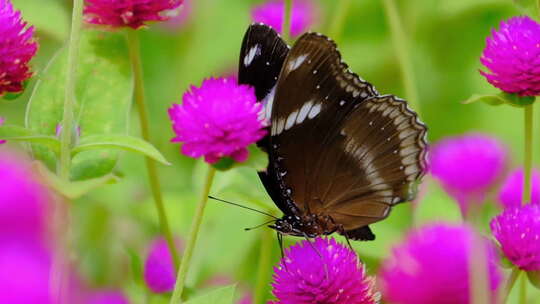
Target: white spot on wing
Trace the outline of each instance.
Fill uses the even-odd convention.
[[[289,63],[288,67],[289,71],[292,71],[296,69],[304,62],[308,55],[306,54],[298,56],[296,59],[295,59]]]
[[[298,112],[299,111],[295,111],[290,114],[289,115],[286,121],[285,128],[285,130],[287,130],[294,126],[296,118],[297,118]]]
[[[296,122],[297,123],[302,123],[308,115],[309,112],[312,106],[312,101],[309,101],[302,106],[297,117]]]
[[[256,45],[252,47],[244,58],[244,66],[249,66],[255,58],[255,57],[260,55],[261,53],[261,49],[259,44],[256,44]]]
[[[274,84],[274,86],[268,94],[263,98],[262,103],[264,107],[264,118],[267,118],[265,119],[270,120],[271,115],[272,111],[273,103],[275,95],[275,91],[276,87]]]
[[[321,104],[319,103],[320,104],[315,104],[311,109],[308,115],[309,120],[310,119],[313,119],[315,117],[320,113],[321,109]]]

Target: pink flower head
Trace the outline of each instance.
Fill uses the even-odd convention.
[[[433,146],[430,156],[430,160],[431,172],[434,177],[439,180],[446,191],[457,200],[461,209],[463,216],[467,214],[468,208],[471,203],[481,203],[484,199],[488,191],[498,180],[504,171],[506,166],[506,148],[496,139],[486,135],[473,133],[461,136],[451,137],[442,140]]]
[[[316,14],[317,16],[315,4],[310,0],[294,0],[291,12],[291,29],[290,31],[292,36],[296,36],[308,30],[314,22]],[[252,20],[255,22],[260,22],[270,26],[280,33],[282,32],[284,9],[284,0],[271,0],[267,2],[257,6],[252,9]]]
[[[522,168],[513,171],[506,179],[504,183],[499,192],[498,199],[499,201],[505,208],[518,207],[522,205],[522,198],[524,183],[524,172]],[[531,181],[532,189],[531,202],[535,204],[540,204],[540,173],[536,170],[532,171]]]
[[[521,269],[527,271],[540,271],[540,206],[537,204],[527,204],[520,207],[505,209],[503,213],[497,216],[491,221],[490,226],[493,234],[500,244],[505,256],[515,265]]]
[[[479,71],[487,80],[487,81],[504,92],[517,94],[521,96],[535,96],[540,95],[540,24],[526,16],[514,17],[506,21],[501,21],[499,30],[493,30],[491,36],[486,39],[486,46],[480,59],[483,65],[489,69],[489,72]]]
[[[34,27],[27,27],[27,23],[22,20],[20,11],[15,11],[9,0],[0,0],[0,31],[2,39],[0,39],[0,96],[9,93],[17,93],[23,91],[23,83],[32,76],[29,66],[29,62],[37,52],[38,45],[33,37],[34,31]]]
[[[0,126],[2,126],[4,124],[5,120],[3,117],[0,117]],[[6,140],[0,140],[0,144],[2,144],[6,143]]]
[[[129,302],[121,291],[104,291],[94,292],[91,296],[90,294],[88,301],[85,303],[90,304],[129,304]]]
[[[369,304],[378,303],[381,294],[373,291],[374,280],[366,276],[365,268],[360,262],[355,252],[343,245],[338,243],[333,239],[317,238],[311,245],[305,240],[292,246],[285,251],[285,256],[274,270],[273,293],[281,304],[310,304],[314,303],[337,304]]]
[[[419,229],[409,234],[405,241],[394,248],[390,257],[383,262],[380,277],[382,281],[383,294],[388,302],[399,304],[470,304],[469,283],[469,266],[472,244],[479,239],[474,233],[473,229],[466,226],[452,226],[441,224],[436,224]],[[485,241],[487,258],[486,265],[488,267],[489,279],[492,300],[496,299],[498,286],[500,282],[500,273],[495,263],[495,250],[488,241]]]
[[[44,240],[46,229],[47,208],[50,201],[50,195],[47,190],[36,178],[30,165],[23,160],[5,151],[0,151],[0,191],[1,195],[0,200],[0,237],[10,236],[22,239],[27,238],[37,241]]]
[[[252,87],[245,85],[238,85],[235,78],[211,78],[203,81],[200,87],[193,86],[183,96],[183,105],[175,104],[169,109],[169,116],[173,123],[173,128],[176,134],[172,141],[183,143],[181,150],[183,154],[195,158],[204,156],[207,163],[215,163],[223,157],[229,157],[238,162],[245,161],[248,157],[247,146],[257,141],[265,135],[263,128],[266,123],[258,116],[262,109],[262,105],[256,102],[256,96]]]
[[[30,242],[22,242],[19,240],[10,240],[2,239],[0,246],[0,303],[19,304],[35,303],[46,304],[52,304],[49,292],[49,284],[51,265],[50,254],[40,247]]]
[[[159,237],[152,242],[150,246],[150,250],[144,265],[144,278],[147,285],[154,293],[163,293],[172,291],[176,280],[176,273],[172,256],[169,250],[167,242],[163,237]],[[179,247],[180,242],[176,242],[177,250]]]
[[[99,25],[104,25],[113,28],[129,27],[133,29],[137,29],[143,27],[149,22],[160,21],[164,21],[175,15],[175,11],[179,8],[183,0],[92,0],[86,0],[86,5],[84,10],[85,16],[85,20],[89,23]]]

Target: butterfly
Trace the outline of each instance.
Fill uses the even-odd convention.
[[[392,95],[380,95],[373,85],[351,72],[342,60],[336,45],[330,38],[318,33],[304,33],[290,48],[271,27],[261,24],[251,24],[245,34],[240,52],[238,82],[254,87],[257,100],[264,104],[264,116],[270,123],[267,135],[256,144],[268,153],[269,164],[266,170],[258,174],[268,194],[284,215],[269,226],[278,232],[278,237],[289,235],[311,238],[336,232],[351,240],[372,240],[376,237],[368,226],[386,218],[394,205],[414,199],[416,186],[426,171],[427,128],[404,100]]]

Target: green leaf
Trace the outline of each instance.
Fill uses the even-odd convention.
[[[57,1],[29,0],[11,0],[16,9],[21,11],[24,19],[26,21],[31,25],[35,27],[38,32],[42,32],[60,41],[64,41],[67,36],[70,22],[69,13],[63,6],[61,2]]]
[[[186,302],[186,304],[232,304],[235,291],[237,285],[231,285],[225,287],[216,289]]]
[[[126,252],[130,259],[130,266],[132,274],[132,277],[136,283],[140,285],[144,285],[143,270],[143,263],[139,254],[137,250],[133,248],[126,247]]]
[[[154,146],[147,142],[139,138],[126,135],[105,134],[103,135],[93,135],[82,138],[76,147],[72,150],[72,154],[75,155],[84,151],[100,149],[117,149],[135,152],[149,157],[165,165],[171,165]]]
[[[540,271],[530,271],[526,272],[530,282],[532,283],[532,285],[539,289],[540,289]]]
[[[474,94],[468,99],[462,102],[464,104],[469,104],[479,102],[483,102],[489,105],[495,106],[503,104],[506,104],[517,107],[521,107],[526,106],[531,104],[535,101],[535,97],[530,96],[522,97],[515,94],[511,94],[502,92],[503,93],[495,94],[484,95]]]
[[[62,179],[50,171],[41,163],[37,162],[34,166],[39,175],[44,179],[48,186],[60,194],[71,200],[79,198],[92,191],[104,185],[118,182],[119,178],[113,174],[109,174],[101,177],[82,181],[69,182]]]
[[[80,128],[83,137],[101,134],[127,134],[129,122],[128,120],[131,106],[133,84],[130,64],[128,59],[124,36],[120,33],[114,33],[91,30],[86,30],[82,33],[77,71],[75,118],[76,127]],[[66,49],[62,49],[52,59],[36,84],[27,109],[26,124],[27,128],[46,135],[55,135],[56,126],[62,121],[63,115],[67,60],[67,54]],[[79,153],[73,158],[71,180],[81,180],[94,178],[106,175],[112,171],[117,161],[119,150],[93,150]],[[56,167],[56,158],[54,154],[38,145],[32,145],[33,154],[37,159],[41,160],[51,169]]]
[[[245,166],[250,167],[258,171],[262,171],[267,169],[268,165],[268,154],[263,151],[260,149],[254,144],[253,144],[248,147],[249,153],[249,158],[243,163],[239,163],[236,165],[241,166]]]
[[[223,171],[229,170],[230,169],[235,165],[235,161],[231,158],[227,157],[223,157],[216,163],[211,165],[218,170]]]
[[[47,135],[43,135],[37,134],[32,131],[20,126],[12,125],[4,125],[0,127],[0,140],[20,141],[27,142],[40,145],[49,149],[56,154],[59,153],[60,147],[60,142],[56,137]]]

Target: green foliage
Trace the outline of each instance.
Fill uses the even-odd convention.
[[[110,134],[127,134],[132,92],[132,79],[129,63],[125,55],[124,37],[120,34],[106,33],[87,29],[82,35],[80,56],[77,72],[76,98],[77,102],[75,114],[76,124],[81,131],[83,138],[88,136]],[[39,80],[29,101],[26,119],[27,128],[46,135],[54,135],[57,125],[62,121],[63,111],[67,57],[67,53],[64,48],[53,58]],[[118,157],[118,152],[111,149],[95,151],[86,151],[77,155],[73,160],[73,165],[71,176],[74,181],[102,176],[111,172],[115,165]],[[49,150],[41,145],[35,144],[32,147],[35,157],[43,161],[51,168],[55,167],[56,158]]]
[[[468,99],[464,101],[463,100],[463,104],[469,104],[477,102],[482,102],[494,106],[505,104],[516,107],[523,107],[531,104],[535,102],[536,97],[528,96],[522,97],[515,94],[511,94],[502,92],[498,94],[483,95],[475,94]]]
[[[56,154],[59,153],[60,147],[60,142],[56,137],[48,135],[44,135],[38,134],[30,130],[20,126],[12,125],[4,125],[0,127],[0,139],[2,140],[19,141],[31,143],[40,145],[47,148],[50,151]]]
[[[230,286],[219,288],[200,296],[186,302],[186,304],[232,304],[235,290],[237,285],[230,285]]]
[[[107,134],[105,135],[92,135],[81,138],[79,142],[72,150],[72,155],[74,156],[85,151],[108,149],[117,149],[135,152],[144,155],[161,163],[167,165],[171,165],[156,148],[149,143],[139,138],[126,135]]]

